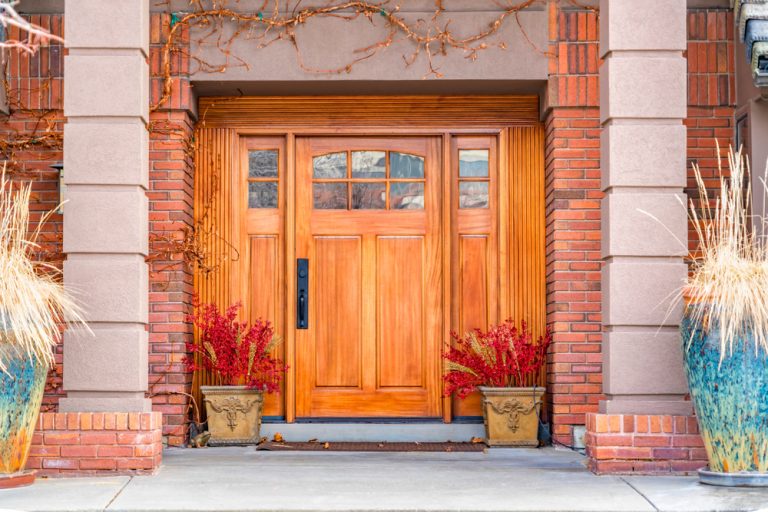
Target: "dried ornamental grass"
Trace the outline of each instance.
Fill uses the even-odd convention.
[[[60,270],[46,263],[34,261],[31,256],[32,251],[38,249],[37,241],[42,226],[50,216],[50,212],[44,215],[34,230],[29,231],[31,183],[14,183],[6,178],[4,166],[0,175],[0,342],[14,348],[17,352],[48,366],[53,366],[53,350],[59,338],[61,323],[64,319],[85,326],[80,308],[64,288],[60,280]],[[5,352],[0,350],[0,371],[6,372],[6,362],[2,358]]]
[[[736,340],[753,336],[755,350],[768,351],[768,248],[765,244],[765,215],[751,215],[751,186],[748,179],[749,170],[741,151],[735,153],[729,149],[728,160],[730,179],[725,178],[720,167],[720,189],[718,195],[711,198],[698,166],[693,167],[700,197],[701,209],[696,209],[693,199],[689,201],[689,218],[698,236],[699,244],[683,293],[688,302],[687,313],[698,326],[719,326],[720,360],[732,353]],[[752,228],[753,220],[763,226],[759,233]]]

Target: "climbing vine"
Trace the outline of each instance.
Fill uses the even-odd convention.
[[[162,93],[156,103],[150,107],[153,112],[169,101],[173,90],[172,57],[175,53],[183,52],[205,72],[224,72],[231,66],[249,67],[247,62],[232,52],[233,43],[240,37],[252,41],[256,50],[281,42],[289,44],[294,48],[299,67],[306,72],[322,74],[349,74],[355,66],[373,57],[399,40],[410,42],[411,52],[402,56],[405,66],[411,67],[422,54],[426,56],[427,69],[424,77],[443,77],[434,57],[447,55],[448,51],[459,51],[470,61],[476,60],[480,52],[492,47],[506,49],[506,42],[491,40],[510,19],[514,20],[527,43],[536,50],[548,55],[546,51],[537,48],[528,36],[519,17],[521,11],[538,4],[545,5],[547,0],[495,1],[501,10],[484,28],[469,36],[459,36],[454,32],[451,19],[446,19],[447,11],[442,0],[434,0],[434,9],[430,17],[411,21],[402,14],[398,4],[390,0],[375,2],[362,0],[334,1],[321,6],[304,7],[302,1],[264,0],[257,11],[242,12],[232,7],[227,0],[190,0],[191,12],[172,12],[168,36],[161,51],[161,65],[163,81]],[[386,29],[381,37],[373,43],[355,50],[349,61],[341,65],[327,68],[314,67],[306,64],[301,50],[299,29],[313,20],[330,18],[351,21],[362,18],[370,20],[370,26],[376,29],[375,19],[384,19]],[[223,56],[223,63],[211,63],[189,52],[179,43],[193,27],[204,33],[197,43],[215,45]],[[585,9],[577,0],[558,0]]]

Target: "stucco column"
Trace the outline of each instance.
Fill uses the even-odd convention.
[[[599,405],[603,413],[690,414],[691,406],[682,399],[687,391],[682,369],[682,359],[678,329],[681,315],[681,304],[671,307],[671,300],[683,282],[687,269],[682,257],[686,254],[687,229],[683,190],[686,184],[686,130],[683,124],[687,109],[686,62],[682,53],[686,46],[686,0],[600,0],[600,53],[604,61],[600,69],[601,157],[602,187],[605,194],[602,204],[602,252],[604,264],[602,272],[604,340],[604,390],[607,399]]]
[[[145,398],[148,382],[147,324],[148,320],[148,272],[145,260],[148,249],[148,134],[144,124],[148,121],[148,82],[149,0],[65,0],[65,38],[69,53],[65,60],[64,114],[67,118],[64,133],[64,174],[67,185],[64,219],[65,284],[81,301],[94,336],[81,330],[69,330],[64,337],[64,387],[68,396],[60,401],[60,411],[149,411],[152,403]]]

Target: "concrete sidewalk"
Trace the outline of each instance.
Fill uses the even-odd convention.
[[[29,488],[0,491],[0,509],[39,511],[407,511],[647,511],[768,510],[768,490],[727,489],[700,485],[694,477],[598,477],[585,470],[583,457],[570,451],[552,449],[530,450],[490,450],[486,453],[353,453],[331,452],[257,452],[252,448],[167,449],[162,468],[156,476],[58,479],[42,479]]]

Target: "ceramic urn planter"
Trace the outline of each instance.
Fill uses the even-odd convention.
[[[537,387],[516,388],[479,387],[483,400],[483,411],[486,436],[486,442],[489,446],[512,447],[539,447],[538,430],[541,402],[545,389]]]
[[[250,389],[245,386],[201,386],[208,421],[208,431],[212,434],[207,444],[213,446],[253,445],[259,443],[263,400],[263,394],[260,390]]]
[[[732,349],[721,359],[719,327],[711,324],[704,330],[686,313],[681,326],[684,355],[684,366],[701,433],[707,453],[709,467],[699,471],[701,483],[725,486],[768,486],[768,386],[768,356],[761,350],[756,350],[751,334],[738,338]]]
[[[45,365],[18,353],[14,350],[0,345],[0,349],[6,362],[7,372],[0,372],[0,488],[12,487],[31,484],[34,480],[34,471],[24,471],[30,449],[34,430],[40,410],[48,369]]]

